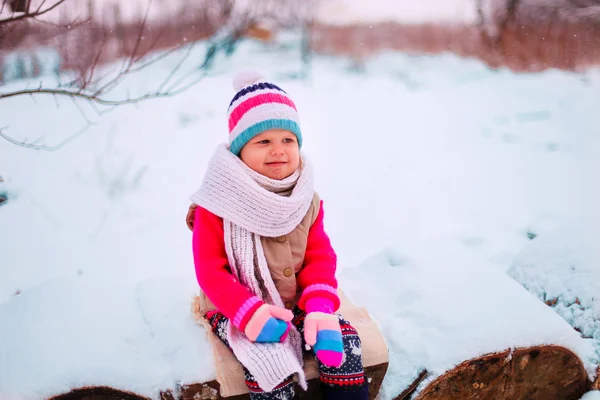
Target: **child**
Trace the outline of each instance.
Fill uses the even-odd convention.
[[[193,229],[193,250],[197,279],[208,304],[205,316],[216,334],[232,351],[245,368],[245,379],[252,399],[295,399],[293,377],[297,372],[300,385],[306,390],[306,381],[303,371],[303,350],[306,345],[312,346],[318,361],[322,391],[325,399],[368,399],[368,387],[362,364],[361,343],[356,331],[345,319],[333,313],[339,308],[336,274],[336,255],[324,230],[322,204],[313,188],[313,172],[310,164],[300,152],[302,138],[296,106],[284,90],[266,81],[257,72],[247,71],[234,78],[235,95],[229,106],[229,144],[219,146],[210,162],[201,187],[191,198],[194,203],[190,209],[189,224]]]

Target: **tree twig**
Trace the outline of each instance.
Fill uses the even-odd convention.
[[[81,129],[57,144],[53,146],[41,145],[34,142],[19,141],[7,135],[3,131],[4,127],[0,129],[0,137],[17,146],[21,147],[35,150],[50,151],[55,151],[63,147],[80,136],[88,130],[92,126],[97,123],[92,123],[87,125]]]
[[[32,13],[28,11],[18,15],[14,15],[10,17],[4,19],[0,19],[0,25],[14,22],[31,18],[36,18],[45,14],[51,11],[66,1],[67,0],[58,0],[51,6],[43,10],[41,8],[46,1],[47,0],[43,0],[41,4],[36,11]]]
[[[78,78],[64,84],[59,74],[58,86],[50,87],[41,85],[36,88],[25,87],[8,93],[0,93],[0,101],[15,97],[28,95],[34,100],[39,96],[50,95],[56,100],[62,96],[71,99],[86,123],[85,127],[53,146],[31,142],[26,140],[20,141],[10,136],[4,131],[0,131],[0,137],[18,146],[38,150],[53,151],[61,148],[81,135],[98,122],[89,117],[80,102],[86,102],[99,117],[122,105],[135,104],[148,99],[169,97],[177,95],[193,87],[206,77],[217,54],[222,51],[229,55],[237,42],[255,19],[253,15],[237,12],[234,17],[230,8],[224,9],[223,15],[227,21],[222,29],[216,32],[208,41],[208,47],[204,56],[193,68],[186,72],[182,70],[192,54],[197,43],[191,43],[182,53],[181,58],[155,89],[147,91],[140,95],[128,96],[128,89],[122,97],[110,95],[126,76],[139,72],[165,58],[188,44],[184,42],[166,50],[157,56],[145,59],[162,35],[151,39],[151,43],[142,42],[147,31],[151,0],[140,23],[135,42],[131,51],[126,51],[127,55],[120,67],[115,70],[111,68],[103,73],[98,73],[109,38],[105,31],[99,47],[87,59],[88,64],[81,66]],[[45,14],[67,0],[52,0],[53,5],[46,5],[51,0],[44,0],[35,10],[3,21],[15,22],[26,18],[33,18]],[[93,38],[98,42],[95,32]],[[5,5],[7,0],[2,0]]]

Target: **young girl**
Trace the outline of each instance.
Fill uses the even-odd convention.
[[[333,313],[339,308],[336,274],[336,255],[324,230],[323,219],[323,206],[313,188],[313,172],[310,164],[300,151],[302,138],[296,107],[287,93],[255,72],[250,71],[238,75],[234,80],[235,95],[229,106],[229,144],[219,146],[210,162],[201,187],[191,198],[194,203],[190,209],[189,224],[193,229],[193,250],[197,279],[209,306],[205,314],[214,332],[232,351],[245,368],[245,379],[252,399],[296,399],[293,378],[297,373],[299,384],[306,390],[306,381],[303,371],[303,350],[310,345],[318,360],[323,397],[327,399],[368,399],[368,384],[365,379],[361,355],[361,343],[356,331],[345,319]]]

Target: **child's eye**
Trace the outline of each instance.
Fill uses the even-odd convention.
[[[290,138],[285,138],[284,141],[286,143],[293,143],[294,141],[294,139]]]
[[[260,144],[269,144],[270,142],[269,140],[265,139],[258,142]]]

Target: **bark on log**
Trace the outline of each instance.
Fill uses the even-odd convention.
[[[204,384],[196,384],[182,387],[180,400],[193,400],[204,399],[217,400],[221,399],[234,400],[246,400],[250,399],[249,394],[226,397],[220,397],[219,385],[217,381],[212,381]],[[366,376],[369,381],[369,399],[374,400],[378,393],[389,364],[387,363],[377,365],[368,367],[365,370]],[[308,381],[308,390],[304,391],[297,385],[296,392],[301,400],[321,400],[322,397],[319,391],[320,384],[318,379],[313,379]],[[179,400],[172,397],[167,400]]]
[[[532,400],[560,399],[564,400],[579,399],[588,389],[587,375],[581,362],[575,354],[564,347],[548,345],[499,352],[466,361],[432,381],[419,392],[415,400],[461,399]],[[52,398],[49,400],[150,400],[141,396],[107,387],[81,388]],[[224,399],[219,394],[219,384],[215,380],[211,382],[182,386],[180,396],[175,396],[170,392],[162,392],[161,400],[215,400]],[[366,368],[366,372],[371,384],[369,398],[373,400],[379,390],[387,369],[387,363]],[[318,379],[309,380],[309,390],[305,392],[298,388],[300,399],[311,400],[320,400]],[[424,370],[407,390],[394,400],[407,400],[411,398],[417,385],[427,376]],[[248,400],[249,394],[225,398],[231,400]],[[592,388],[597,390],[600,382],[596,381]]]
[[[600,368],[599,366],[596,372],[596,378],[591,387],[591,390],[595,390],[600,391]]]
[[[130,392],[122,391],[109,387],[101,386],[103,387],[87,387],[71,390],[70,392],[55,396],[48,400],[151,400],[145,397],[140,396]]]
[[[493,353],[463,363],[432,381],[417,394],[415,400],[459,399],[532,400],[560,399],[564,400],[579,399],[587,390],[587,375],[581,360],[571,351],[561,346],[545,345]],[[395,400],[409,399],[411,394],[397,396]]]

